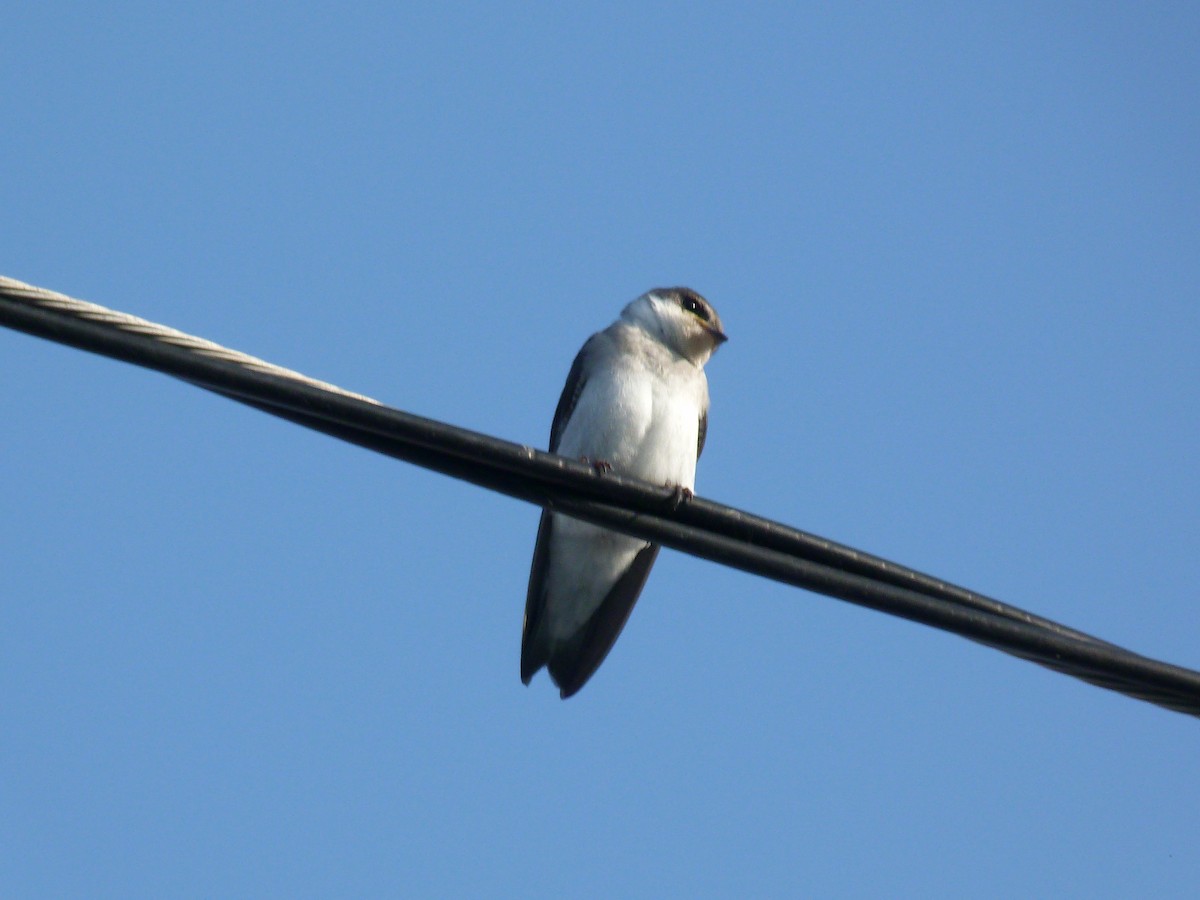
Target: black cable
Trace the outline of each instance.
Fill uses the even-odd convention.
[[[0,283],[0,323],[24,332],[170,374],[272,414],[359,445],[488,488],[750,572],[949,631],[1100,686],[1191,715],[1200,715],[1200,673],[1139,655],[1038,616],[884,560],[762,518],[697,497],[675,509],[672,490],[613,475],[599,476],[584,464],[275,375],[259,372],[142,334],[44,307]]]

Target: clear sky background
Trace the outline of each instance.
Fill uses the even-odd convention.
[[[713,404],[697,492],[906,563],[1163,659],[1200,668],[1200,16],[1193,4],[637,4],[23,4],[6,11],[0,70],[0,272],[214,339],[427,416],[543,447],[562,382],[581,342],[652,285],[689,284],[713,300],[732,338],[708,366]],[[0,895],[17,896],[1193,896],[1200,887],[1200,723],[1069,679],[951,636],[665,551],[621,640],[589,686],[563,703],[543,674],[527,689],[518,680],[519,631],[538,510],[323,437],[153,373],[3,330],[0,356]]]

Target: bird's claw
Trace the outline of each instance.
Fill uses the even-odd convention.
[[[593,459],[586,457],[581,457],[581,461],[591,466],[598,475],[604,475],[612,472],[612,464],[604,460]]]
[[[694,498],[694,493],[692,489],[682,485],[675,485],[669,502],[671,510],[678,510],[680,507],[689,502]]]

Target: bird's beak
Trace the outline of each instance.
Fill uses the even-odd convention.
[[[723,331],[712,328],[705,328],[712,338],[715,346],[719,346],[728,340],[728,336]]]

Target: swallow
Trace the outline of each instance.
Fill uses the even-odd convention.
[[[613,324],[588,338],[575,359],[553,417],[549,448],[552,453],[589,462],[601,473],[608,471],[675,488],[684,499],[693,493],[697,462],[706,441],[709,395],[704,366],[726,337],[720,318],[709,302],[690,288],[676,287],[650,290],[627,305]],[[546,510],[541,515],[531,567],[522,632],[521,679],[526,684],[545,666],[564,700],[580,690],[604,660],[623,629],[659,551],[659,545]]]

